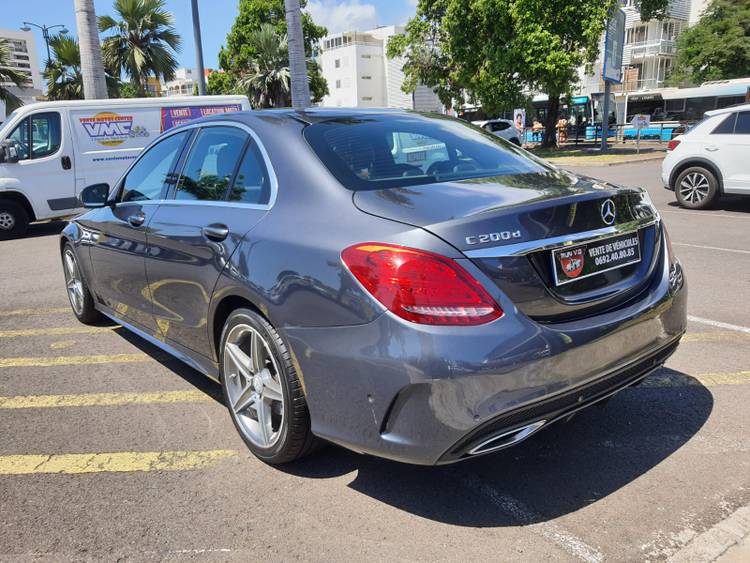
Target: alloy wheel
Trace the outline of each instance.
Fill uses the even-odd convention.
[[[255,445],[262,448],[268,448],[274,445],[280,438],[284,420],[284,399],[280,374],[277,363],[267,342],[258,331],[246,324],[240,324],[232,328],[226,339],[223,352],[224,376],[229,406],[243,434]]]
[[[684,177],[680,185],[680,193],[683,199],[687,202],[693,204],[701,203],[708,197],[710,189],[710,184],[708,178],[704,175],[698,172],[693,172]]]
[[[71,249],[66,249],[64,255],[64,264],[67,292],[72,307],[77,315],[80,316],[83,314],[84,302],[84,289],[82,280],[76,258]]]
[[[13,229],[15,225],[15,218],[10,212],[6,211],[0,211],[0,229],[3,230],[9,231]]]

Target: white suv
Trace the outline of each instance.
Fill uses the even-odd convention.
[[[522,133],[515,125],[513,121],[504,119],[491,119],[493,120],[481,121],[474,121],[472,123],[501,138],[505,139],[518,146],[523,145]]]
[[[750,103],[737,106],[706,112],[704,120],[686,133],[669,142],[667,155],[662,164],[662,179],[666,188],[675,192],[676,198],[680,205],[692,209],[703,209],[709,207],[721,194],[739,194],[750,195]]]

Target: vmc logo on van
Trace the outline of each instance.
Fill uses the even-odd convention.
[[[79,118],[81,124],[88,135],[91,139],[104,146],[111,147],[117,146],[123,143],[132,136],[131,132],[133,121],[133,116],[127,115],[121,115],[111,112],[101,112],[91,117],[85,117]]]

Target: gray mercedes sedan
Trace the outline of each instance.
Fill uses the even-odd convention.
[[[543,428],[640,381],[671,356],[686,328],[686,282],[661,219],[644,190],[624,188],[565,172],[468,123],[440,116],[400,111],[311,109],[255,111],[209,117],[169,131],[148,147],[116,183],[88,186],[80,195],[88,211],[65,226],[60,244],[68,295],[75,315],[86,324],[107,316],[221,384],[231,418],[250,450],[263,461],[276,464],[294,461],[327,441],[361,452],[415,464],[445,464],[500,450],[522,441]]]

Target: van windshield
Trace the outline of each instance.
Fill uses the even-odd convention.
[[[9,129],[9,125],[19,113],[19,109],[16,109],[8,115],[4,121],[0,125],[0,139],[3,139],[7,134]]]
[[[529,156],[521,149],[466,122],[444,117],[413,114],[383,114],[335,118],[310,125],[303,130],[305,138],[321,160],[336,178],[346,187],[353,190],[370,190],[475,178],[546,172],[545,165]]]

